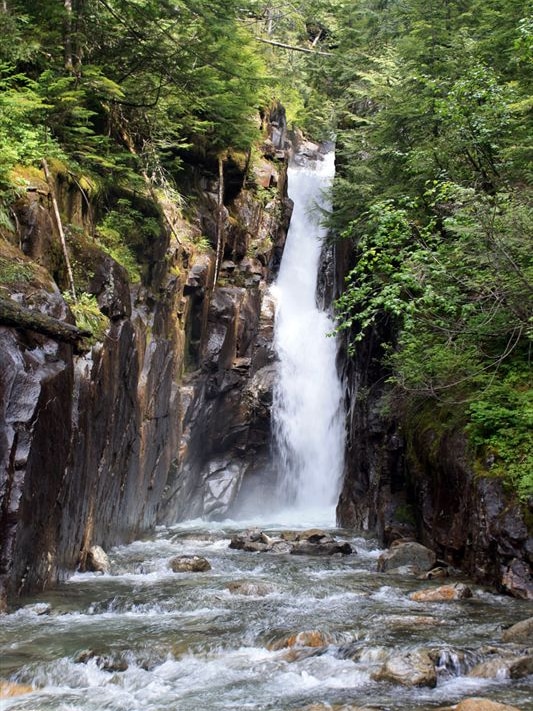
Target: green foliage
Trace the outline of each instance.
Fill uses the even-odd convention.
[[[365,0],[339,19],[339,50],[332,62],[332,74],[341,80],[339,93],[332,89],[339,117],[337,176],[333,192],[336,209],[331,224],[338,234],[353,241],[356,261],[337,304],[340,328],[347,331],[353,352],[373,330],[384,342],[384,356],[396,402],[404,413],[418,409],[422,403],[433,403],[434,410],[459,413],[478,452],[478,462],[493,461],[489,471],[502,476],[523,499],[531,494],[531,448],[526,437],[531,424],[531,394],[526,377],[532,337],[533,269],[530,256],[530,236],[533,231],[533,209],[527,183],[531,175],[531,73],[525,70],[531,59],[531,27],[520,2],[444,4],[437,0],[384,3]]]
[[[92,335],[84,339],[88,345],[92,345],[97,342],[102,341],[109,326],[109,319],[100,311],[96,297],[85,292],[80,294],[75,301],[70,292],[64,292],[63,297],[68,304],[75,318],[77,327],[82,330],[90,331]]]
[[[489,473],[500,476],[516,490],[521,498],[526,502],[533,494],[533,442],[531,436],[533,428],[533,397],[529,373],[511,369],[498,381],[494,381],[476,397],[469,408],[470,422],[468,429],[472,442],[476,447],[480,473]]]
[[[132,283],[138,283],[141,279],[141,263],[145,245],[159,236],[161,227],[156,218],[143,216],[141,212],[132,207],[131,202],[126,199],[118,199],[115,209],[109,211],[97,229],[97,237],[101,247],[112,257],[125,268]]]
[[[35,274],[34,269],[31,263],[21,262],[13,260],[13,259],[0,256],[0,285],[7,285],[19,283],[30,282],[34,279]]]

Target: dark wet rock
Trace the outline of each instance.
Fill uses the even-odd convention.
[[[523,620],[504,630],[502,634],[502,641],[507,642],[533,644],[533,617]]]
[[[404,652],[391,656],[385,663],[381,669],[373,674],[372,678],[377,681],[387,681],[411,687],[418,686],[426,686],[432,688],[436,686],[437,678],[435,667],[428,652],[424,650],[413,650]]]
[[[81,663],[86,664],[93,660],[98,668],[104,671],[111,672],[122,672],[127,670],[129,665],[123,657],[115,657],[107,655],[102,655],[93,650],[87,649],[89,650],[84,650],[77,654],[74,660],[77,663]]]
[[[205,572],[211,570],[211,565],[205,558],[194,555],[188,555],[184,556],[177,556],[169,560],[169,566],[173,572],[177,573],[182,572]]]
[[[528,655],[517,658],[509,663],[509,675],[511,679],[520,679],[533,674],[533,655]]]
[[[256,528],[236,535],[230,540],[229,548],[244,550],[253,552],[289,553],[295,555],[326,556],[337,554],[347,555],[354,551],[349,543],[336,540],[323,532],[314,530],[310,532],[285,532],[278,538],[271,537]]]
[[[298,533],[297,534],[296,540],[303,541],[307,541],[311,543],[316,543],[321,542],[325,539],[331,540],[331,537],[327,533],[320,529],[309,529]]]
[[[415,592],[410,595],[410,599],[419,602],[443,602],[467,599],[472,597],[472,592],[469,587],[461,583],[452,584],[441,586],[437,588],[429,588]]]
[[[387,570],[409,565],[414,566],[419,572],[428,571],[434,567],[437,557],[435,552],[416,542],[403,542],[399,541],[388,550],[381,554],[378,560],[377,566],[378,572],[387,572]]]
[[[349,543],[333,541],[324,543],[320,542],[315,543],[302,541],[304,542],[295,542],[292,546],[290,553],[294,555],[323,556],[329,556],[337,554],[347,555],[352,553],[353,549]]]
[[[93,572],[109,573],[111,569],[111,564],[108,556],[104,550],[99,546],[92,546],[87,553],[83,569],[84,571]]]
[[[276,592],[276,587],[273,585],[266,582],[260,582],[243,581],[239,582],[230,582],[227,587],[230,593],[240,595],[262,597]]]
[[[420,579],[430,580],[437,579],[442,579],[448,577],[450,573],[448,567],[443,566],[439,566],[434,568],[419,576]]]
[[[88,292],[96,296],[101,311],[112,320],[131,317],[132,312],[131,299],[128,276],[124,268],[108,255],[102,254],[93,267],[93,275],[88,285]]]

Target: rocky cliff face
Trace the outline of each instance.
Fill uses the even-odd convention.
[[[130,291],[124,269],[102,252],[91,270],[92,290],[110,321],[103,340],[82,353],[75,353],[72,346],[28,330],[0,327],[0,389],[2,408],[0,413],[1,575],[9,595],[44,586],[76,568],[93,542],[106,546],[129,537],[153,525],[171,459],[175,456],[180,417],[177,381],[182,368],[184,335],[178,312],[183,284],[168,272],[150,286]],[[9,284],[10,297],[25,306],[63,320],[73,321],[67,306],[45,268],[38,268],[18,250],[10,248],[12,260],[27,272]],[[46,206],[24,202],[19,206],[23,248],[52,271],[44,243],[53,241],[53,231]],[[171,257],[176,245],[162,232],[159,249]],[[32,220],[24,221],[25,213],[32,213]]]
[[[97,297],[100,309],[109,319],[103,340],[78,352],[70,345],[32,331],[0,326],[0,597],[13,596],[52,584],[83,564],[90,545],[108,546],[132,539],[162,520],[225,512],[238,494],[244,477],[259,475],[268,449],[269,409],[273,357],[270,349],[273,309],[266,290],[283,248],[290,205],[284,198],[283,114],[277,120],[278,144],[266,141],[264,159],[255,166],[255,188],[237,190],[223,210],[224,259],[217,287],[213,289],[214,249],[199,252],[186,245],[202,231],[215,247],[216,199],[208,190],[201,195],[197,225],[180,225],[181,235],[163,228],[144,253],[142,285],[131,286],[123,267],[85,238],[69,240],[76,261],[85,269],[85,289]],[[30,308],[72,323],[72,316],[53,279],[61,281],[63,266],[46,200],[37,189],[15,205],[18,229],[11,245],[1,239],[0,267],[14,261],[1,295]],[[57,181],[62,213],[82,232],[87,218],[81,194]]]
[[[203,328],[198,328],[199,346],[196,355],[198,369],[188,374],[181,391],[186,404],[179,458],[166,489],[161,507],[161,519],[167,522],[198,516],[225,517],[234,508],[243,504],[246,492],[256,485],[264,491],[273,483],[273,474],[270,470],[270,409],[275,371],[272,338],[275,305],[267,287],[276,272],[286,235],[291,207],[282,191],[269,196],[266,204],[261,205],[250,191],[243,191],[231,207],[226,222],[225,256],[219,281],[206,308]],[[190,286],[194,294],[205,291],[208,274],[204,271]],[[276,175],[276,185],[284,185]]]
[[[407,419],[395,411],[386,381],[388,373],[383,364],[381,343],[391,335],[375,330],[357,347],[355,357],[341,352],[340,360],[347,399],[347,444],[344,482],[337,510],[340,525],[377,533],[383,544],[404,536],[415,536],[424,544],[434,549],[439,557],[483,582],[492,584],[518,597],[533,598],[533,583],[530,572],[533,561],[533,541],[523,505],[519,506],[496,479],[476,476],[465,433],[443,422],[433,413],[418,413],[416,418]],[[339,245],[336,255],[337,284],[341,284],[343,276],[349,270],[351,256],[348,245]]]

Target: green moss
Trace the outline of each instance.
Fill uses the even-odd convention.
[[[33,281],[35,277],[35,271],[33,265],[29,262],[17,261],[0,256],[0,284],[4,284],[6,285],[18,283],[29,283]]]
[[[102,341],[109,326],[110,321],[100,310],[96,297],[87,293],[82,293],[75,302],[70,292],[64,292],[63,297],[68,304],[76,320],[76,324],[80,329],[90,331],[93,335],[83,340],[88,345],[92,345],[97,342]]]

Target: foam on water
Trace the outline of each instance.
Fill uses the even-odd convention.
[[[342,391],[336,367],[337,346],[334,338],[328,337],[335,326],[330,315],[318,308],[316,296],[318,271],[322,246],[327,231],[321,224],[321,211],[330,209],[326,192],[334,176],[334,153],[329,153],[324,158],[302,166],[293,164],[288,170],[288,193],[294,204],[291,221],[278,278],[273,290],[277,306],[274,333],[274,345],[279,360],[278,377],[274,390],[272,414],[274,437],[277,449],[279,478],[279,501],[289,505],[292,520],[298,520],[302,516],[320,520],[321,525],[334,525],[334,508],[338,495],[343,466],[344,428],[341,405]]]

